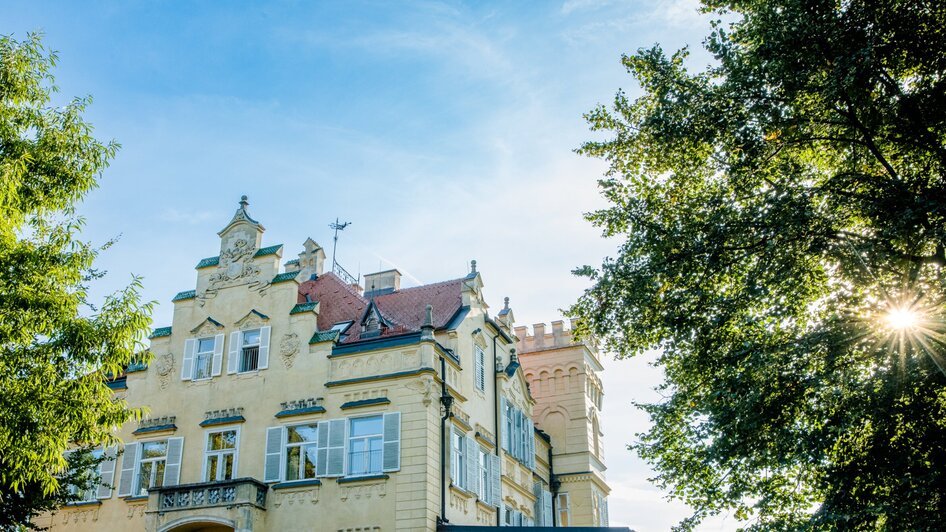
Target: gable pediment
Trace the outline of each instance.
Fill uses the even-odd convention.
[[[235,323],[236,327],[242,330],[247,329],[253,329],[261,327],[269,321],[269,317],[253,308],[244,316]]]
[[[207,317],[191,330],[191,333],[200,336],[216,335],[224,329],[224,325],[211,317]]]

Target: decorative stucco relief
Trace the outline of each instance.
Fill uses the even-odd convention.
[[[408,355],[396,355],[389,353],[362,355],[332,359],[331,368],[331,375],[334,380],[385,374],[412,369],[419,368],[419,356],[416,351]]]
[[[299,336],[295,333],[285,333],[280,341],[280,354],[287,369],[291,368],[294,362],[296,356],[300,350]]]
[[[343,395],[343,401],[345,402],[369,400],[369,399],[384,398],[388,397],[388,388],[377,388],[374,389],[358,392],[347,393]]]
[[[261,268],[254,263],[254,256],[257,250],[254,243],[243,237],[233,239],[220,255],[217,271],[208,278],[208,286],[204,292],[197,295],[198,304],[203,306],[206,301],[215,297],[220,289],[248,284],[250,289],[259,291],[261,296],[270,285],[270,281],[261,281]]]
[[[273,497],[273,505],[278,508],[285,504],[289,506],[310,504],[313,505],[317,504],[319,500],[319,488],[315,488],[299,491],[278,491]]]
[[[340,490],[340,500],[345,501],[351,499],[358,500],[379,499],[386,496],[387,482],[380,482],[372,484],[352,486],[343,486]]]
[[[175,359],[174,355],[170,353],[166,353],[158,358],[154,366],[159,377],[160,389],[166,389],[169,385],[170,381],[170,377],[174,369],[174,363]]]
[[[432,402],[433,387],[433,380],[431,377],[427,376],[421,379],[412,381],[406,386],[410,389],[414,390],[422,395],[422,402],[425,407],[429,407]]]
[[[145,511],[148,505],[144,504],[135,504],[131,505],[128,505],[126,516],[128,520],[135,519],[139,519],[144,517]]]
[[[94,509],[74,510],[60,513],[61,519],[61,524],[66,525],[70,523],[78,524],[79,523],[83,523],[94,522],[98,520],[99,514],[98,508],[92,508]]]
[[[495,512],[479,507],[477,509],[477,523],[488,526],[493,524],[495,520]]]

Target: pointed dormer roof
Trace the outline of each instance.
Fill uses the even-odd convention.
[[[217,233],[222,237],[226,233],[234,226],[238,224],[245,223],[252,226],[260,232],[264,231],[265,229],[261,224],[250,216],[247,210],[248,204],[248,197],[244,194],[239,202],[239,206],[231,220],[222,230]]]

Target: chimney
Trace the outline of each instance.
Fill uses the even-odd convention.
[[[364,297],[368,299],[393,292],[400,289],[400,281],[401,273],[395,269],[384,271],[365,275],[363,279],[365,292]]]

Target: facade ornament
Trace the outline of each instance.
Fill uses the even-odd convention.
[[[294,362],[295,357],[300,352],[299,339],[297,333],[285,333],[280,342],[280,354],[287,369],[291,368]]]
[[[171,353],[166,353],[158,358],[155,368],[158,374],[161,389],[165,389],[168,387],[170,380],[170,376],[174,369],[175,356]]]

